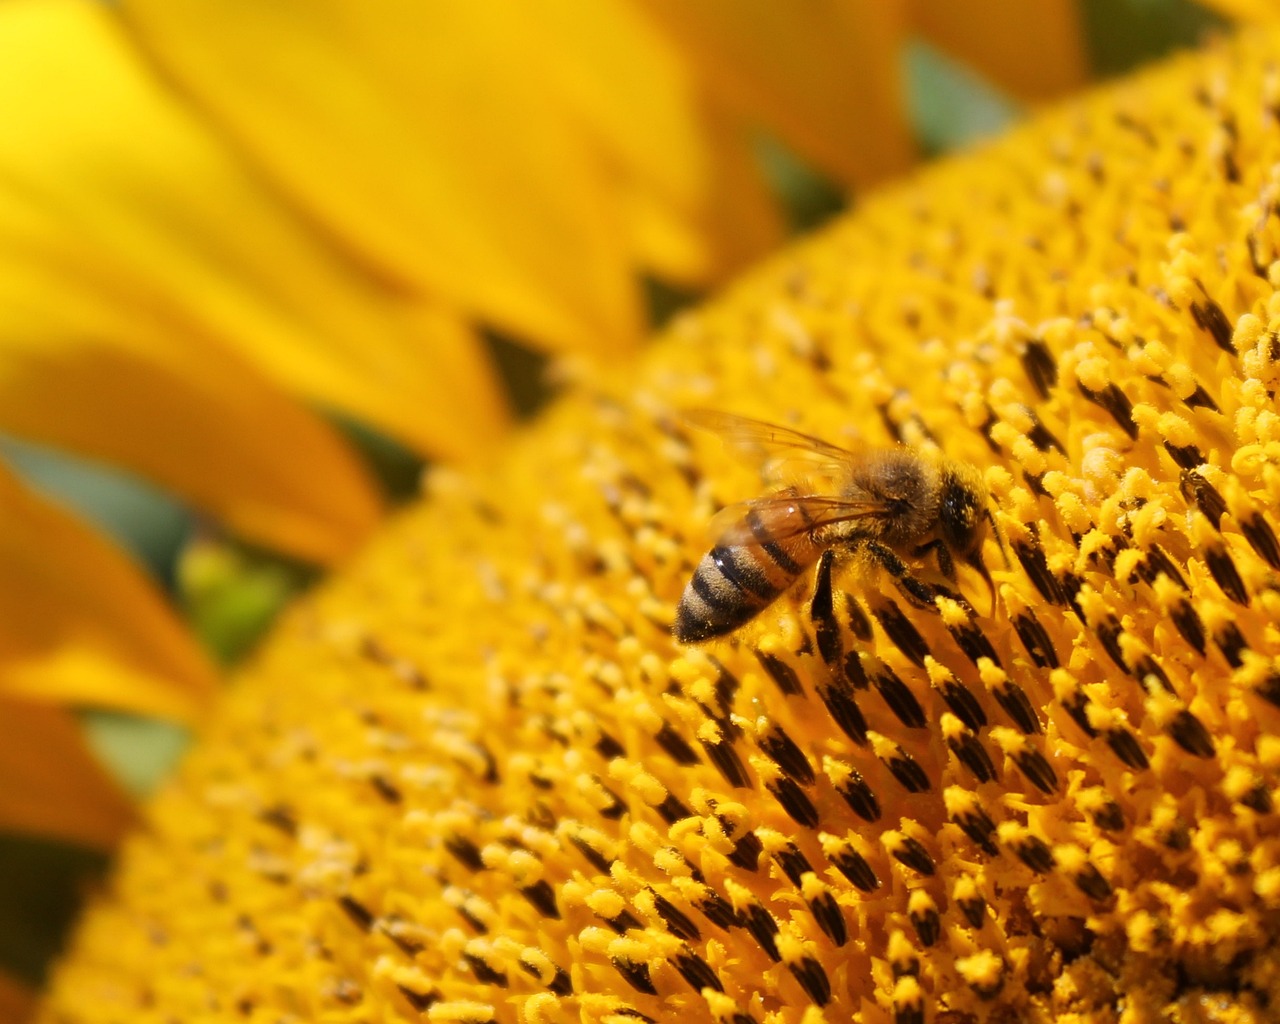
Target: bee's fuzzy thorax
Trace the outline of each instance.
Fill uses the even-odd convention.
[[[1260,35],[1172,64],[1045,115],[1012,136],[867,199],[841,224],[758,270],[723,300],[682,318],[626,374],[594,376],[518,439],[490,474],[432,473],[427,503],[403,516],[361,560],[298,607],[237,683],[174,783],[158,798],[55,978],[46,1021],[252,1020],[765,1024],[1261,1022],[1280,1014],[1280,421],[1280,84],[1276,35]],[[760,481],[671,413],[690,404],[739,409],[836,439],[852,427],[870,443],[943,451],[994,512],[991,616],[941,592],[918,608],[893,587],[863,588],[817,552],[803,583],[702,647],[681,647],[671,630],[716,510],[759,492]],[[718,570],[766,593],[787,570],[725,564]]]

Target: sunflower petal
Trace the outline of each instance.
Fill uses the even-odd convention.
[[[685,0],[640,0],[685,51],[691,63],[709,77],[714,94],[737,110],[743,119],[763,125],[830,174],[848,183],[864,184],[904,169],[914,157],[905,115],[898,55],[907,29],[905,0],[816,0],[803,4],[781,4],[773,0],[741,0],[732,4],[689,3]]]
[[[28,833],[92,847],[110,848],[134,819],[131,802],[87,749],[79,723],[63,709],[0,697],[0,775],[6,782],[0,789],[0,830]]]
[[[601,350],[636,341],[641,317],[637,292],[630,273],[621,203],[613,191],[598,149],[547,79],[542,55],[522,35],[536,14],[520,5],[386,3],[353,7],[335,0],[227,1],[215,9],[194,0],[126,0],[117,8],[149,54],[239,142],[258,165],[364,262],[413,294],[437,294],[516,335],[550,346]]]
[[[104,5],[68,0],[16,0],[0,7],[0,102],[6,127],[0,139],[0,244],[33,293],[7,284],[25,332],[58,319],[65,337],[131,351],[146,364],[137,372],[189,392],[168,394],[168,405],[189,410],[174,429],[199,452],[156,442],[166,424],[137,418],[136,429],[186,463],[221,448],[216,473],[202,466],[203,487],[218,489],[215,512],[240,494],[242,520],[250,503],[296,520],[332,518],[330,539],[290,545],[278,532],[235,523],[256,538],[314,558],[347,549],[374,518],[369,487],[331,436],[298,414],[285,412],[283,399],[251,381],[252,361],[284,385],[373,424],[424,450],[455,457],[474,453],[503,426],[504,415],[494,376],[473,336],[456,315],[418,298],[354,262],[289,207],[148,74]],[[207,506],[212,499],[175,465],[158,478]],[[108,455],[152,474],[159,452]],[[223,476],[248,458],[247,479]],[[285,494],[262,489],[275,476]]]
[[[974,4],[958,4],[951,0],[914,0],[911,10],[912,27],[948,56],[969,65],[972,69],[1022,100],[1037,100],[1057,95],[1082,83],[1086,79],[1087,65],[1079,0],[1050,0],[1029,4],[1022,0],[988,0]]]
[[[35,992],[28,986],[7,972],[0,971],[0,1019],[11,1024],[19,1024],[30,1019],[34,1012],[36,1004]]]
[[[0,682],[0,695],[101,706],[190,720],[214,691],[215,673],[178,620],[147,580],[119,550],[58,506],[26,490],[10,472],[0,469]]]
[[[1200,6],[1214,10],[1224,16],[1240,22],[1266,23],[1276,21],[1280,16],[1280,4],[1273,0],[1198,0]]]

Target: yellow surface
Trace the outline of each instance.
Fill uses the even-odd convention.
[[[159,800],[57,972],[47,1021],[269,1021],[784,1022],[855,1021],[1260,1022],[1280,1004],[1280,829],[1273,803],[1280,763],[1280,592],[1274,539],[1280,483],[1280,342],[1280,76],[1269,67],[1280,39],[1266,35],[1175,64],[1061,110],[977,155],[944,164],[866,202],[855,216],[740,282],[723,300],[679,320],[626,376],[591,379],[514,444],[490,474],[435,474],[426,504],[404,516],[356,566],[290,614]],[[717,506],[759,494],[761,483],[674,415],[689,405],[763,416],[844,443],[932,443],[983,471],[1011,563],[986,545],[998,601],[989,615],[943,599],[936,614],[911,607],[884,578],[848,569],[836,575],[846,665],[817,657],[805,581],[728,642],[679,650],[667,631]],[[867,724],[857,743],[828,711],[854,701]],[[962,570],[960,586],[983,612],[981,580]]]

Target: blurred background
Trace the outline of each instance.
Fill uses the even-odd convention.
[[[245,541],[184,501],[124,470],[1,433],[0,452],[17,474],[36,490],[94,523],[130,554],[171,600],[216,664],[231,668],[249,652],[284,604],[319,577],[317,567]],[[38,985],[85,891],[106,867],[109,855],[56,841],[0,832],[0,970]],[[909,130],[924,158],[946,153],[996,132],[1026,113],[1027,104],[998,87],[985,73],[922,39],[911,39],[900,53],[897,68],[907,101]],[[1217,15],[1188,0],[1083,0],[1077,7],[1086,78],[1092,82],[1114,76],[1177,48],[1192,46],[1225,25]],[[79,710],[93,751],[132,795],[144,798],[163,778],[188,741],[187,729],[159,719],[105,710]],[[775,134],[761,127],[750,139],[751,152],[792,236],[813,229],[857,201],[858,189],[839,184]],[[325,412],[327,419],[351,442],[391,507],[416,494],[424,456],[352,415]],[[484,326],[482,336],[516,415],[527,418],[554,395],[552,357],[501,331]],[[665,281],[655,274],[642,281],[647,319],[653,329],[702,296],[699,287]],[[209,17],[218,18],[218,7],[209,4]]]

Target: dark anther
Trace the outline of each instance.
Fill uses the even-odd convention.
[[[339,905],[351,920],[363,931],[368,931],[372,928],[375,918],[371,911],[361,903],[349,895],[343,895],[338,898]]]
[[[700,759],[697,754],[684,738],[671,726],[670,722],[664,720],[661,728],[655,738],[657,742],[677,764],[688,766],[699,763]]]
[[[882,665],[873,675],[873,684],[886,704],[904,726],[911,728],[922,728],[928,723],[923,709],[910,688],[886,665]]]
[[[688,807],[673,794],[669,792],[663,801],[654,808],[664,821],[669,825],[693,816],[692,810]]]
[[[996,825],[985,812],[978,807],[973,809],[952,819],[971,840],[989,856],[996,856],[999,852],[993,838],[996,831]]]
[[[1219,348],[1232,355],[1236,354],[1232,339],[1233,330],[1230,321],[1221,307],[1212,299],[1206,297],[1203,303],[1191,303],[1191,313],[1197,325],[1210,334]]]
[[[904,865],[925,876],[933,876],[936,872],[935,862],[923,845],[916,839],[904,836],[901,843],[895,844],[890,851],[894,858]]]
[[[868,861],[851,848],[847,847],[829,859],[833,865],[858,889],[863,892],[872,892],[879,888],[881,883]]]
[[[1227,509],[1225,501],[1211,483],[1195,469],[1187,469],[1180,476],[1180,491],[1185,500],[1193,504],[1208,520],[1215,529],[1220,529],[1220,522]]]
[[[799,695],[803,693],[803,688],[798,677],[793,669],[779,658],[766,652],[756,650],[755,654],[761,665],[774,681],[784,695]]]
[[[1138,427],[1132,416],[1132,403],[1122,390],[1114,383],[1109,383],[1097,392],[1078,382],[1079,390],[1086,399],[1106,410],[1131,439],[1137,439]]]
[[[796,963],[786,965],[814,1004],[824,1007],[830,1001],[831,989],[829,980],[824,970],[817,961],[806,955]]]
[[[1039,668],[1057,668],[1060,663],[1057,653],[1047,632],[1032,612],[1029,610],[1014,616],[1013,625],[1018,636],[1033,662]]]
[[[1045,600],[1058,605],[1064,604],[1065,600],[1060,584],[1049,568],[1043,549],[1037,540],[1032,543],[1016,540],[1012,545],[1016,556],[1033,584]]]
[[[767,784],[767,788],[787,813],[796,823],[808,828],[817,828],[820,822],[817,809],[810,799],[798,785],[788,777],[782,777]]]
[[[1205,461],[1204,456],[1200,449],[1194,445],[1181,446],[1175,445],[1168,441],[1164,441],[1162,445],[1178,467],[1185,471],[1193,471]]]
[[[785,732],[780,726],[774,725],[768,732],[759,738],[758,742],[761,750],[790,778],[803,785],[812,785],[815,780],[814,768],[806,755]]]
[[[700,957],[691,951],[685,951],[674,956],[671,963],[696,993],[708,987],[720,992],[724,991],[722,983],[712,968]]]
[[[1096,901],[1106,900],[1113,893],[1110,885],[1094,865],[1087,862],[1073,880],[1076,886],[1087,896]]]
[[[1126,824],[1123,812],[1119,805],[1113,800],[1109,800],[1091,813],[1093,823],[1102,830],[1115,832],[1122,831]]]
[[[829,892],[822,891],[807,903],[816,922],[836,947],[843,947],[848,939],[847,926],[837,902]]]
[[[453,835],[444,840],[444,848],[465,867],[472,871],[481,871],[484,866],[479,850],[469,839],[458,835]]]
[[[1042,399],[1047,399],[1058,378],[1058,373],[1056,360],[1044,342],[1039,339],[1031,339],[1026,344],[1021,355],[1021,362],[1029,379]]]
[[[981,784],[990,781],[996,777],[995,767],[988,753],[973,733],[969,732],[959,737],[950,738],[947,743],[959,761],[967,767]]]
[[[958,624],[948,624],[949,631],[964,654],[975,664],[983,657],[989,658],[995,665],[1000,665],[1000,660],[985,634],[977,624],[971,619]]]
[[[463,952],[463,957],[467,962],[476,980],[483,984],[491,984],[506,989],[509,985],[509,979],[505,973],[495,969],[482,958],[476,955]]]
[[[1274,569],[1280,569],[1280,543],[1270,525],[1260,513],[1255,512],[1240,519],[1240,529],[1255,551]]]
[[[1215,641],[1231,668],[1239,668],[1243,663],[1242,653],[1248,648],[1247,642],[1235,622],[1227,621],[1215,636]]]
[[[793,885],[800,886],[803,874],[814,871],[811,864],[801,851],[792,843],[788,843],[774,853],[774,860]]]
[[[987,717],[980,703],[970,690],[952,677],[937,687],[949,709],[955,715],[969,728],[976,731],[987,724]]]
[[[872,641],[874,635],[870,621],[859,604],[853,596],[845,594],[845,608],[849,626],[855,636],[864,643]]]
[[[569,840],[598,872],[609,873],[611,866],[611,861],[579,836],[572,835]]]
[[[1195,756],[1203,758],[1211,758],[1215,752],[1215,745],[1207,729],[1193,713],[1184,708],[1178,711],[1167,727],[1168,734],[1175,740],[1182,749]]]
[[[761,842],[754,832],[748,831],[739,838],[729,856],[730,861],[745,870],[756,871],[758,867],[758,860],[763,848]]]
[[[1136,770],[1144,770],[1149,767],[1148,759],[1141,747],[1132,733],[1123,727],[1115,726],[1106,731],[1105,738],[1108,745],[1120,760],[1130,767]]]
[[[762,905],[754,903],[741,912],[742,923],[759,944],[767,956],[775,962],[780,961],[781,957],[775,941],[779,931],[779,924]]]
[[[1249,605],[1249,593],[1233,561],[1225,548],[1217,544],[1209,544],[1204,550],[1205,560],[1212,576],[1227,597],[1236,603],[1242,605]]]
[[[642,929],[643,925],[629,910],[623,909],[620,913],[611,918],[601,918],[617,934],[622,935],[631,929]]]
[[[677,908],[668,900],[656,892],[651,892],[654,902],[654,908],[663,921],[670,933],[687,941],[694,942],[701,940],[701,932],[691,919]]]
[[[734,788],[744,788],[749,786],[749,778],[746,767],[731,742],[722,739],[717,741],[701,741],[710,761],[719,771],[727,783]]]
[[[1034,835],[1027,834],[1022,836],[1012,844],[1016,855],[1033,871],[1043,874],[1052,870],[1056,863],[1051,851],[1045,842]]]
[[[1207,648],[1205,631],[1202,621],[1194,608],[1189,601],[1182,599],[1169,610],[1170,619],[1184,640],[1202,656],[1206,653]]]
[[[650,995],[657,995],[657,991],[653,984],[647,964],[639,963],[620,957],[612,957],[611,961],[616,970],[636,991]]]
[[[971,899],[958,900],[957,904],[970,927],[976,930],[981,928],[985,921],[987,905],[984,898],[979,895]]]
[[[844,685],[839,683],[818,688],[819,695],[832,718],[848,738],[859,745],[867,745],[867,723],[857,703],[853,692]]]
[[[849,776],[838,785],[837,790],[854,813],[870,823],[880,819],[882,811],[874,792],[859,772],[851,770]]]
[[[1119,640],[1124,631],[1117,617],[1113,614],[1109,614],[1096,624],[1094,632],[1111,659],[1126,675],[1130,670],[1124,659]]]
[[[921,943],[925,948],[932,947],[940,936],[940,919],[936,909],[931,907],[923,911],[909,914],[910,919]]]
[[[520,892],[538,912],[548,919],[560,919],[560,914],[556,902],[553,887],[544,879],[519,889]]]
[[[917,761],[901,746],[896,746],[896,753],[888,758],[885,762],[890,771],[903,787],[909,792],[916,793],[929,791],[931,787],[927,774]]]
[[[1042,731],[1042,726],[1030,700],[1020,686],[1010,681],[1005,681],[1002,685],[995,687],[992,692],[1001,707],[1024,735],[1037,734]]]
[[[1027,747],[1012,756],[1021,771],[1037,788],[1046,794],[1052,794],[1057,788],[1058,780],[1053,768],[1041,752],[1031,747]]]
[[[886,599],[884,603],[875,609],[874,613],[888,637],[903,654],[917,666],[923,666],[925,657],[930,653],[929,647],[922,636],[895,602]]]

